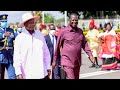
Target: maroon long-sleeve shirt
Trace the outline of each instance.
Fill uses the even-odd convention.
[[[71,26],[70,25],[61,30],[60,35],[58,37],[56,47],[54,56],[54,60],[53,60],[55,63],[60,54],[60,47],[63,46],[61,53],[61,65],[73,67],[79,65],[81,65],[81,51],[83,47],[83,50],[88,54],[86,55],[91,56],[92,54],[92,53],[89,47],[88,48],[88,44],[86,40],[82,30],[79,28],[78,27],[76,31],[73,31]]]

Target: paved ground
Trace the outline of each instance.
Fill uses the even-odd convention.
[[[87,56],[83,50],[82,57],[82,65],[80,71],[80,79],[120,79],[120,70],[108,71],[101,71],[99,67],[99,69],[94,68],[90,68],[88,67],[92,64],[91,63],[87,57]],[[102,62],[99,58],[98,60],[98,61],[101,66]],[[7,79],[7,72],[5,72],[5,79]]]
[[[80,75],[80,79],[120,79],[120,70],[116,70],[106,71],[101,71],[99,67],[99,69],[94,68],[90,68],[88,67],[92,64],[91,63],[87,57],[87,56],[83,50],[82,59],[82,63]],[[98,59],[99,65],[103,64],[102,63],[102,60]]]
[[[87,74],[86,73],[86,78],[85,75],[83,75],[84,77],[79,78],[82,79],[120,79],[120,71],[116,71],[116,72],[111,71],[109,72],[108,70],[108,73],[101,72],[100,74],[99,72],[96,74],[92,74],[91,72],[91,76]],[[87,77],[87,75],[88,75],[88,76]]]

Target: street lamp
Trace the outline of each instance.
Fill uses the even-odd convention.
[[[44,11],[42,11],[42,24],[44,24]]]
[[[65,11],[65,26],[67,26],[67,11]]]

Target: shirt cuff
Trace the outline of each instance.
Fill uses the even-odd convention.
[[[51,69],[50,65],[47,65],[46,69],[47,67],[47,70]]]
[[[5,38],[4,34],[3,33],[3,38]]]
[[[19,66],[17,69],[15,69],[16,76],[22,74],[21,69]]]

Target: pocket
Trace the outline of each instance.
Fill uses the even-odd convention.
[[[74,37],[69,35],[70,36],[66,35],[65,38],[65,42],[69,44],[73,44],[73,41]]]
[[[82,43],[83,37],[84,36],[79,36],[79,37],[75,39],[75,41],[78,45],[78,43]]]
[[[74,37],[69,35],[68,37],[68,35],[64,38],[69,41],[70,41],[74,39]]]

